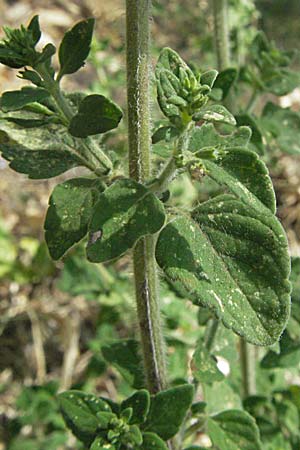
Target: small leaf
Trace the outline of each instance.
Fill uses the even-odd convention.
[[[64,75],[73,73],[82,67],[90,51],[90,47],[92,38],[95,20],[91,18],[78,22],[71,30],[66,32],[59,48],[59,55],[60,69],[58,79],[61,79]]]
[[[188,150],[192,152],[198,152],[203,149],[210,148],[218,149],[223,150],[228,149],[234,147],[247,147],[251,136],[251,128],[243,126],[236,129],[232,134],[226,135],[222,135],[218,133],[212,123],[205,123],[200,127],[196,126],[193,130],[190,137]]]
[[[253,150],[258,152],[259,154],[263,154],[264,152],[264,147],[262,133],[256,120],[254,116],[249,114],[243,114],[235,116],[236,120],[238,126],[248,126],[251,128],[252,132],[251,141],[250,141],[253,146]]]
[[[221,100],[225,99],[229,93],[231,88],[237,79],[238,73],[237,69],[233,68],[227,68],[219,73],[215,81],[214,85],[214,89],[221,89],[222,91],[222,96]]]
[[[300,77],[298,73],[294,71],[287,69],[281,69],[279,70],[267,68],[264,73],[262,79],[264,85],[264,89],[269,92],[277,96],[283,96],[288,94],[298,87],[300,82]]]
[[[201,339],[197,344],[196,350],[193,356],[193,359],[191,365],[193,374],[197,381],[204,383],[211,383],[224,380],[224,375],[219,370],[217,366],[217,362],[213,355],[210,354],[206,349]]]
[[[261,362],[261,367],[267,369],[297,367],[300,361],[300,340],[295,341],[291,338],[286,330],[283,334],[279,343],[280,345],[280,353],[278,354],[271,349],[264,357]]]
[[[35,15],[31,20],[27,28],[27,29],[31,31],[34,45],[36,45],[40,39],[41,35],[41,32],[39,24],[39,16],[37,15]]]
[[[28,86],[22,88],[22,89],[18,91],[10,91],[4,92],[1,97],[1,101],[0,105],[1,109],[5,112],[18,110],[22,108],[29,103],[38,102],[45,99],[45,98],[49,97],[49,93],[45,89],[41,88],[36,88]]]
[[[141,390],[136,392],[130,397],[123,401],[121,405],[121,410],[131,407],[133,411],[133,414],[131,418],[129,423],[132,424],[139,423],[137,424],[143,423],[146,419],[147,415],[149,411],[150,403],[150,395],[148,391],[144,390]]]
[[[130,339],[125,340],[102,346],[101,349],[103,356],[107,362],[111,364],[121,373],[124,378],[133,388],[138,389],[143,388],[145,384],[142,363],[139,353],[139,345],[137,341]]]
[[[171,140],[179,135],[179,131],[177,128],[170,126],[165,126],[157,129],[152,136],[152,144],[155,144],[163,140],[167,142],[170,142]]]
[[[88,136],[107,132],[117,127],[123,115],[121,109],[114,103],[102,95],[95,94],[85,97],[80,104],[78,112],[72,119],[69,128],[69,132],[74,136],[84,138]]]
[[[218,73],[216,70],[210,70],[203,73],[200,78],[200,83],[203,85],[207,85],[211,88],[212,88],[214,84],[216,79],[217,79]]]
[[[110,412],[110,409],[107,403],[95,396],[80,391],[72,390],[61,393],[58,397],[61,410],[66,423],[76,437],[87,445],[91,445],[96,436],[97,429],[99,423],[96,414],[101,411]]]
[[[165,220],[165,216],[163,204],[146,188],[142,185],[130,179],[123,179],[115,182],[100,195],[94,209],[94,213],[90,225],[90,241],[87,247],[87,255],[89,260],[93,262],[100,262],[109,260],[120,256],[133,246],[138,239],[143,236],[156,233],[163,225]]]
[[[184,217],[176,217],[161,231],[156,248],[156,258],[167,277],[181,295],[185,295],[195,303],[210,308],[225,325],[256,345],[270,345],[278,340],[286,324],[290,308],[289,259],[285,234],[280,224],[270,211],[261,204],[260,209],[256,209],[248,203],[244,203],[230,195],[220,195],[203,203],[192,212],[191,219]]]
[[[283,108],[270,102],[268,102],[264,108],[262,115],[259,122],[262,128],[262,131],[269,145],[271,151],[278,149],[282,152],[293,155],[300,154],[300,144],[299,140],[300,126],[300,114],[288,108]]]
[[[194,393],[194,389],[192,385],[186,384],[162,391],[152,397],[150,409],[146,422],[143,427],[144,429],[158,434],[162,439],[167,440],[174,436],[178,431],[192,403]]]
[[[175,51],[167,47],[162,49],[159,56],[156,67],[156,71],[157,75],[161,70],[167,70],[174,74],[179,80],[180,70],[181,68],[190,79],[196,79],[192,71],[179,55]]]
[[[97,437],[93,442],[90,448],[90,450],[115,450],[115,446],[111,444],[109,444],[101,437]]]
[[[83,238],[87,234],[89,222],[93,211],[93,207],[99,194],[103,189],[100,181],[96,179],[76,178],[67,181],[56,186],[49,200],[49,206],[45,221],[45,237],[51,257],[56,260],[62,257],[66,251]]]
[[[141,446],[139,448],[142,450],[168,450],[168,448],[164,441],[158,436],[154,433],[148,432],[144,433],[143,434],[143,442]]]
[[[196,113],[194,114],[193,119],[194,121],[198,121],[203,120],[210,122],[218,122],[227,124],[232,125],[236,125],[236,121],[234,117],[224,106],[220,105],[211,105],[209,106],[201,109]]]
[[[216,446],[221,450],[262,450],[262,447],[258,429],[254,419],[249,414],[244,411],[238,410],[229,410],[221,413],[208,419],[208,433],[214,445]]]

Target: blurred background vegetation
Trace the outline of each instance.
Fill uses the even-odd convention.
[[[43,224],[48,198],[55,181],[32,181],[11,171],[4,160],[0,159],[0,443],[0,450],[52,450],[77,448],[73,438],[66,432],[53,394],[59,390],[73,387],[85,389],[115,399],[118,391],[126,396],[130,391],[129,384],[122,380],[118,371],[107,367],[99,348],[108,341],[122,337],[133,338],[136,331],[133,290],[131,282],[131,266],[127,257],[112,265],[91,265],[81,257],[83,249],[78,248],[70,252],[63,262],[52,263],[43,242]],[[73,77],[67,77],[63,87],[67,90],[83,90],[102,93],[110,96],[125,109],[124,1],[58,0],[51,2],[44,0],[0,0],[0,25],[16,26],[27,21],[35,14],[39,14],[45,42],[58,43],[66,29],[83,17],[96,16],[97,26],[91,54],[85,68]],[[173,47],[185,59],[201,69],[208,69],[216,66],[210,2],[205,0],[153,0],[153,12],[152,23],[153,65],[160,49],[165,46]],[[299,46],[300,30],[300,0],[230,0],[231,8],[230,20],[234,59],[243,58],[257,28],[261,28],[281,48],[288,49]],[[187,376],[188,345],[198,338],[197,308],[182,302],[167,286],[162,286],[162,308],[166,319],[165,332],[168,344],[169,364],[173,382],[178,382]],[[298,156],[277,153],[276,160],[269,156],[268,161],[278,199],[278,214],[287,232],[293,256],[300,256],[300,160]],[[232,334],[221,329],[219,339],[219,352],[225,352],[231,364],[231,390],[228,395],[231,406],[235,405],[234,388],[240,375],[234,368],[236,356]],[[173,188],[173,201],[194,202],[198,194],[187,179],[180,178]],[[0,91],[15,89],[21,84],[13,70],[0,66]],[[112,145],[117,152],[126,153],[126,130],[123,124],[123,134],[111,134],[107,146]],[[300,88],[280,100],[282,106],[290,106],[297,112],[300,108]],[[295,382],[300,382],[299,371],[295,369],[283,373],[279,368],[275,375],[279,381],[289,376]],[[262,389],[267,389],[268,374],[260,377]],[[158,110],[153,100],[154,121],[158,120]],[[218,397],[207,389],[206,396]]]

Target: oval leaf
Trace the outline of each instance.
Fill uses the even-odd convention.
[[[153,433],[148,432],[143,434],[143,442],[141,446],[139,448],[142,450],[168,450],[168,448],[162,439],[154,433]]]
[[[236,121],[234,117],[224,106],[220,105],[210,105],[210,106],[203,108],[193,116],[193,120],[195,121],[204,120],[210,122],[218,122],[227,124],[232,125],[236,125]]]
[[[93,207],[97,199],[97,194],[103,190],[100,180],[95,179],[78,178],[69,180],[56,186],[49,200],[49,206],[45,221],[45,237],[51,257],[56,260],[62,257],[66,251],[83,238],[87,234],[89,222],[93,211]]]
[[[80,104],[78,112],[72,119],[69,128],[69,132],[74,136],[84,138],[90,135],[96,135],[94,134],[104,133],[117,127],[123,115],[121,109],[114,103],[105,97],[104,96],[95,94],[85,97]]]
[[[134,393],[134,394],[122,402],[121,406],[121,410],[131,407],[133,411],[132,415],[130,419],[130,424],[143,423],[145,420],[149,411],[150,403],[150,396],[149,392],[143,389]]]
[[[96,414],[102,411],[107,412],[111,411],[107,403],[95,396],[80,391],[72,390],[59,394],[58,398],[63,417],[67,425],[76,437],[87,445],[90,445],[96,437],[96,433],[99,423]]]
[[[150,409],[144,429],[158,434],[162,439],[167,440],[174,436],[178,431],[192,403],[194,393],[194,389],[192,385],[186,384],[162,391],[152,397]]]
[[[214,445],[218,447],[221,450],[262,450],[262,446],[260,440],[259,431],[255,421],[247,412],[239,410],[229,410],[221,413],[208,419],[208,434]]]
[[[195,303],[209,308],[222,320],[225,325],[244,337],[250,342],[259,345],[270,345],[278,339],[284,328],[289,315],[290,305],[290,285],[288,280],[290,267],[286,238],[283,230],[277,219],[267,210],[259,211],[229,195],[221,195],[202,204],[194,210],[191,217],[179,217],[170,222],[161,232],[157,243],[156,254],[158,263],[177,290]]]
[[[163,225],[165,220],[165,216],[163,204],[147,189],[142,185],[130,179],[123,179],[116,182],[107,189],[99,196],[90,225],[90,239],[87,249],[87,255],[89,260],[93,262],[103,262],[120,256],[133,246],[138,239],[143,236],[156,233]]]
[[[28,86],[22,88],[22,89],[18,91],[10,91],[4,92],[1,97],[0,104],[1,109],[5,112],[13,111],[18,110],[30,103],[39,102],[49,97],[49,93],[45,89],[41,88],[36,88]]]
[[[95,20],[92,18],[81,21],[65,34],[63,39],[59,48],[59,55],[60,69],[58,79],[60,79],[66,74],[72,74],[82,67],[90,51],[90,48]]]

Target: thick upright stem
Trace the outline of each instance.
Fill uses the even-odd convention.
[[[128,119],[129,157],[129,170],[130,176],[141,183],[145,183],[151,177],[150,154],[150,124],[149,91],[149,47],[150,33],[149,28],[150,0],[126,0],[127,64]],[[166,387],[165,374],[165,366],[164,347],[159,306],[156,266],[154,251],[156,239],[152,236],[147,236],[139,241],[135,247],[133,254],[135,284],[137,309],[145,373],[148,389],[154,393]]]
[[[218,69],[221,71],[227,68],[230,64],[230,41],[229,37],[228,14],[228,0],[213,0],[214,27],[218,65]]]

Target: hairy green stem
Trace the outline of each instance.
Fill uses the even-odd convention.
[[[214,29],[216,45],[217,56],[218,62],[218,69],[221,71],[227,68],[230,64],[230,41],[229,37],[228,14],[228,0],[213,0]]]
[[[243,398],[256,394],[256,377],[255,364],[256,360],[255,347],[247,342],[242,338],[240,338],[240,361],[241,365],[242,385],[242,390]]]
[[[150,32],[149,28],[150,0],[126,0],[126,27],[127,61],[128,128],[129,150],[129,175],[138,182],[145,183],[151,177],[150,152],[150,124],[149,91],[149,50]],[[137,243],[133,252],[133,257],[136,297],[138,319],[145,373],[148,389],[153,393],[157,392],[166,387],[166,376],[164,348],[158,293],[157,269],[154,252],[155,246],[155,236],[146,236]]]
[[[56,106],[60,114],[65,125],[68,126],[71,120],[75,113],[70,104],[66,100],[63,94],[60,89],[58,82],[53,79],[47,69],[43,64],[39,64],[35,69],[39,73],[43,80],[47,89],[52,96],[56,104]],[[102,151],[95,143],[92,138],[89,137],[84,139],[80,139],[80,147],[84,148],[84,153],[82,155],[88,163],[87,167],[91,168],[91,163],[97,164],[93,171],[97,174],[97,165],[99,164],[105,169],[104,172],[109,172],[112,168],[112,162]]]

